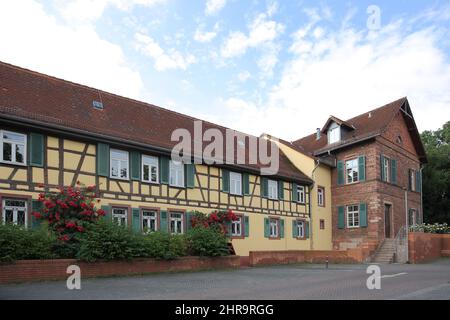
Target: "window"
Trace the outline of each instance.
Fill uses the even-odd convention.
[[[279,233],[278,232],[278,219],[270,218],[269,225],[269,236],[272,238],[278,238]]]
[[[126,180],[128,179],[128,175],[129,169],[128,171],[129,163],[129,156],[128,152],[114,149],[111,149],[110,154],[110,164],[111,170],[110,174],[111,178],[122,179]]]
[[[419,211],[415,209],[409,209],[408,212],[408,225],[411,226],[418,224],[420,224],[420,220]]]
[[[324,219],[320,219],[320,229],[323,230],[325,229],[325,223]]]
[[[27,200],[11,199],[3,199],[3,222],[8,223],[25,226],[27,225]]]
[[[327,134],[328,138],[328,143],[331,144],[338,142],[341,140],[341,133],[340,126],[335,123],[333,123],[330,127]]]
[[[305,203],[305,187],[303,186],[297,186],[297,192],[298,198],[298,202],[303,203]]]
[[[158,158],[156,157],[149,156],[143,155],[142,158],[142,179],[144,182],[157,183],[158,183]]]
[[[176,213],[172,212],[171,214],[170,212],[170,222],[169,220],[170,226],[170,232],[173,234],[182,234],[183,232],[183,213]]]
[[[297,232],[297,234],[299,238],[304,238],[305,236],[305,225],[304,221],[302,221],[298,220],[296,224]]]
[[[390,162],[389,158],[383,157],[383,164],[382,168],[383,170],[384,180],[385,182],[389,182],[390,180]]]
[[[347,180],[347,184],[358,182],[358,159],[354,159],[346,161],[346,166]]]
[[[26,135],[9,131],[1,131],[1,148],[2,146],[1,158],[2,162],[7,163],[15,164],[19,164],[26,165]]]
[[[242,195],[242,175],[239,173],[234,172],[230,172],[230,193],[233,194],[238,195]]]
[[[323,187],[318,187],[317,193],[318,199],[318,206],[323,206],[321,207],[325,206],[325,191]]]
[[[153,210],[143,210],[142,213],[142,230],[146,233],[148,233],[157,231],[157,211]]]
[[[242,217],[237,216],[238,219],[234,221],[232,221],[231,226],[231,234],[232,236],[236,236],[238,237],[242,236]]]
[[[359,206],[357,205],[349,205],[351,206],[347,206],[347,224],[348,228],[359,227]]]
[[[184,187],[184,165],[182,162],[174,161],[170,160],[170,174],[169,181],[171,186],[180,187]]]
[[[278,199],[278,185],[276,180],[268,180],[268,198],[271,199]]]
[[[118,224],[120,226],[126,226],[127,224],[127,209],[123,208],[113,208],[112,211],[112,216],[113,222]]]

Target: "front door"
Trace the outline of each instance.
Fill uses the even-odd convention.
[[[385,237],[387,238],[391,238],[391,205],[389,204],[385,204],[385,209],[384,207],[385,215],[385,220],[384,218],[385,224]]]

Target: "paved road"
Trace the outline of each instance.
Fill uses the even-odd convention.
[[[433,263],[418,265],[381,265],[382,278],[380,290],[367,290],[366,280],[369,275],[366,272],[367,265],[332,265],[326,270],[323,265],[299,265],[264,267],[233,270],[197,272],[113,278],[82,279],[82,290],[67,290],[64,281],[55,281],[26,284],[4,285],[0,286],[0,299],[168,299],[261,299],[265,300],[280,299],[441,299],[450,300],[450,259],[443,259]]]

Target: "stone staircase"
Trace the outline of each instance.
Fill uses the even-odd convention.
[[[371,262],[385,264],[392,263],[394,262],[395,248],[395,239],[385,239],[383,243],[375,254]]]

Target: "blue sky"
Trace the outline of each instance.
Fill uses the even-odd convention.
[[[202,1],[168,0],[49,0],[45,1],[25,0],[21,1],[2,1],[0,5],[0,60],[158,105],[256,135],[266,132],[290,140],[298,138],[322,126],[330,114],[346,119],[404,96],[408,96],[420,130],[435,129],[450,119],[450,4],[445,1],[339,1],[211,0]],[[380,8],[380,25],[376,28],[368,27],[367,21],[373,16],[366,11],[371,4]]]

